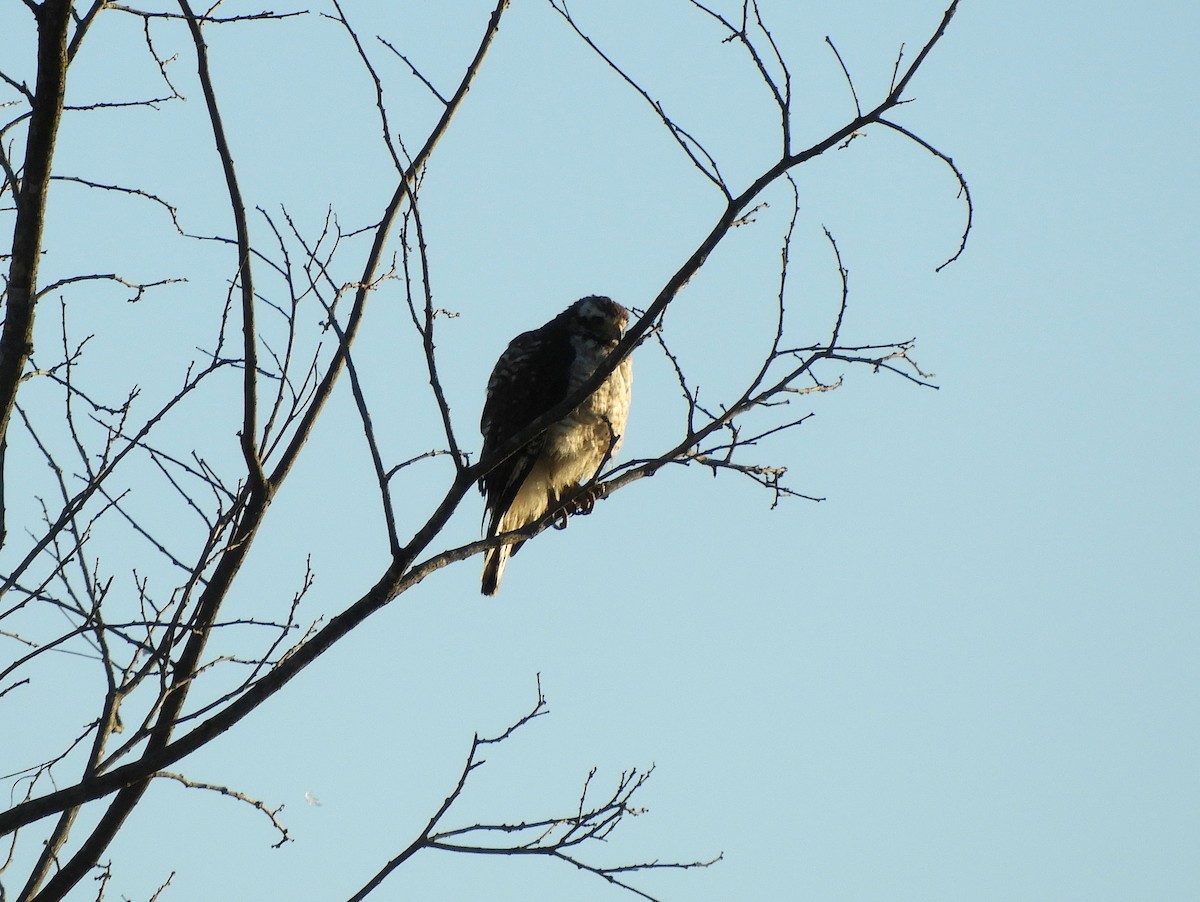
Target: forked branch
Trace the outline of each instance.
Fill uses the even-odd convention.
[[[709,860],[682,863],[657,861],[619,866],[602,866],[583,861],[579,852],[601,845],[627,819],[647,812],[633,804],[634,796],[649,778],[654,768],[641,772],[630,770],[621,774],[611,794],[594,801],[591,786],[597,772],[595,767],[587,774],[575,810],[561,816],[517,822],[476,823],[451,829],[438,829],[442,821],[462,797],[472,774],[488,762],[481,755],[486,746],[498,746],[527,724],[549,712],[538,675],[537,700],[532,709],[498,735],[488,738],[474,736],[458,781],[417,837],[378,871],[348,902],[360,902],[383,883],[396,868],[424,849],[478,855],[522,856],[535,855],[560,860],[647,900],[655,899],[627,881],[628,875],[652,870],[705,868],[721,860],[721,854]]]

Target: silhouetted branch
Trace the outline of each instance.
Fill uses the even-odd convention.
[[[198,76],[205,99],[219,158],[223,169],[235,224],[238,252],[237,282],[241,292],[243,348],[243,423],[241,445],[249,476],[251,491],[257,495],[267,494],[269,489],[258,447],[257,351],[258,335],[256,326],[255,297],[251,261],[251,243],[245,207],[237,177],[232,153],[226,137],[209,70],[207,47],[201,32],[201,28],[187,0],[178,0],[191,32],[197,56]]]
[[[551,6],[599,58],[651,107],[655,114],[694,166],[726,196],[730,196],[729,191],[714,159],[699,141],[674,121],[665,111],[661,103],[655,100],[645,88],[622,68],[583,31],[567,8],[565,0],[549,0]]]
[[[756,0],[745,0],[742,7],[742,22],[736,28],[728,19],[696,0],[688,0],[692,5],[718,22],[729,32],[722,42],[738,42],[750,56],[763,82],[770,91],[780,114],[780,124],[783,152],[788,153],[791,147],[791,76],[787,65],[773,37],[763,21]],[[753,12],[755,23],[764,36],[783,77],[782,87],[770,72],[756,44],[749,34],[749,15]]]
[[[862,109],[853,80],[839,51],[829,36],[825,36],[825,41],[833,52],[844,75],[852,96],[854,103],[856,115],[862,117]],[[894,86],[894,77],[892,85]]]
[[[474,736],[458,780],[418,836],[378,871],[348,902],[360,902],[381,885],[396,868],[424,849],[471,854],[520,856],[539,855],[564,861],[646,899],[654,899],[616,876],[650,870],[706,867],[721,859],[683,863],[653,862],[612,867],[594,865],[580,860],[577,850],[604,842],[626,818],[644,814],[646,810],[632,805],[634,796],[654,770],[622,772],[611,794],[597,802],[591,799],[592,782],[598,771],[594,768],[587,774],[575,810],[562,816],[517,822],[477,823],[461,827],[439,830],[442,821],[464,794],[472,774],[488,762],[480,756],[485,747],[500,745],[533,720],[549,712],[538,675],[536,703],[526,714],[493,737]]]
[[[420,336],[431,390],[437,405],[447,443],[456,465],[460,470],[466,466],[465,459],[455,436],[450,409],[438,372],[434,335],[435,324],[439,315],[454,319],[457,314],[434,307],[426,240],[415,192],[401,238],[403,247],[404,275],[407,303],[414,326]],[[414,273],[409,261],[408,221],[411,221],[416,240],[419,271],[414,279]],[[420,306],[414,299],[414,282],[421,287],[422,295]],[[423,309],[418,314],[418,305]]]
[[[220,3],[195,12],[182,0],[179,14],[94,0],[73,12],[67,0],[27,1],[40,26],[38,85],[33,89],[0,72],[16,107],[0,130],[1,193],[13,191],[16,234],[2,295],[6,318],[0,342],[0,446],[37,485],[3,484],[0,507],[22,511],[19,529],[0,511],[0,535],[10,525],[0,584],[0,639],[17,651],[0,670],[0,699],[24,698],[34,674],[60,654],[86,660],[96,679],[88,723],[57,738],[67,748],[9,776],[12,804],[0,814],[0,836],[39,826],[20,897],[48,902],[75,893],[90,874],[102,895],[113,883],[107,850],[155,780],[222,794],[256,808],[287,841],[276,809],[234,788],[198,781],[173,766],[214,742],[381,609],[435,571],[499,543],[529,538],[668,465],[735,475],[767,490],[773,508],[788,497],[819,499],[787,485],[788,467],[768,453],[812,417],[807,396],[840,388],[853,372],[884,372],[924,386],[932,379],[913,359],[914,341],[870,343],[849,336],[849,274],[832,234],[825,232],[841,284],[829,297],[830,321],[815,334],[792,313],[799,293],[791,279],[800,205],[792,170],[878,125],[900,135],[950,167],[968,210],[958,258],[972,225],[972,198],[955,162],[891,114],[957,9],[951,1],[936,32],[907,66],[897,57],[891,87],[871,108],[829,39],[854,99],[854,116],[808,148],[794,149],[790,63],[755,0],[742,3],[740,22],[691,2],[748,55],[740,60],[779,115],[773,154],[741,185],[731,184],[703,142],[668,115],[651,91],[587,34],[562,0],[550,4],[573,32],[650,110],[721,200],[715,218],[638,315],[614,353],[589,380],[487,458],[470,464],[443,379],[464,350],[441,321],[472,311],[437,294],[433,205],[419,203],[424,173],[480,71],[509,3],[498,0],[453,94],[445,95],[392,42],[378,38],[443,105],[415,155],[393,131],[387,84],[338,0],[329,15],[351,39],[341,50],[372,79],[377,131],[396,168],[371,211],[343,221],[370,224],[344,230],[331,205],[310,229],[284,205],[244,198],[217,98],[206,39],[217,24],[281,21],[301,12],[216,15]],[[314,579],[308,556],[302,573],[268,582],[251,617],[226,608],[272,504],[317,430],[344,371],[350,386],[339,402],[370,454],[389,550],[356,598],[331,597],[332,615],[301,618]],[[611,466],[617,433],[610,422],[607,453],[595,477],[526,528],[450,547],[446,528],[480,477],[570,413],[651,335],[679,385],[676,430],[640,458]],[[95,119],[181,97],[168,40],[181,41],[185,22],[223,185],[215,194],[233,214],[233,236],[185,231],[180,210],[160,193],[108,179],[52,175],[53,132],[65,111]],[[118,263],[66,268],[63,254],[42,246],[46,191],[51,178],[75,201],[118,200],[174,243],[224,257],[224,290],[195,289],[187,310],[207,317],[176,370],[113,366],[95,350],[151,358],[126,335],[106,346],[104,330],[132,309],[122,305],[67,322],[67,308],[89,291],[101,301],[147,299],[135,313],[153,316],[155,298],[175,298],[205,283],[195,276],[187,289],[150,292],[185,279]],[[449,820],[485,755],[547,710],[540,684],[534,708],[496,736],[473,738],[460,776],[418,835],[378,870],[355,898],[362,898],[419,850],[482,855],[537,855],[561,861],[649,900],[633,877],[644,870],[706,868],[713,860],[601,865],[592,858],[621,822],[642,812],[635,798],[653,770],[626,770],[601,790],[593,768],[578,798],[550,815],[521,820],[501,813],[469,823]],[[784,190],[793,204],[779,243],[779,282],[738,299],[770,317],[756,341],[736,351],[748,364],[732,389],[702,392],[664,316],[730,231],[767,229]],[[420,351],[438,422],[433,440],[385,429],[362,335],[373,307],[406,303]],[[120,12],[162,98],[61,105],[66,66],[109,11]],[[402,537],[394,504],[401,470],[446,454],[455,467],[422,467],[419,476],[438,476],[440,497]],[[58,295],[62,336],[38,334],[36,355],[31,346],[34,302]],[[35,272],[42,256],[58,269],[41,285]],[[412,393],[414,386],[387,384],[387,393]],[[252,230],[247,205],[262,217]],[[24,138],[24,163],[13,155]]]
[[[411,61],[390,42],[378,35],[377,39],[385,46],[407,66],[412,74],[444,105],[448,104],[448,100],[439,92],[429,79],[424,76]]]
[[[965,250],[969,234],[973,224],[974,208],[969,188],[963,174],[951,158],[908,129],[886,119],[880,119],[880,124],[893,129],[919,145],[931,154],[942,161],[950,168],[960,187],[960,196],[964,198],[966,209],[966,220],[958,248],[954,254],[934,270],[939,272],[959,258]]]

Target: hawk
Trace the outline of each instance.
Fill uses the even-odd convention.
[[[632,362],[627,356],[601,386],[570,412],[497,465],[480,480],[480,489],[486,497],[487,538],[528,525],[558,507],[561,499],[592,479],[622,445],[631,398]],[[498,360],[489,379],[481,421],[484,459],[586,382],[620,341],[630,312],[606,296],[588,296],[577,301],[545,325],[515,337]],[[481,593],[490,596],[497,592],[507,560],[524,542],[520,540],[486,550]]]

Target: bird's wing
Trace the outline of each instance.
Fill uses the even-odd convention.
[[[499,359],[490,377],[481,422],[483,437],[482,459],[486,459],[519,432],[566,397],[569,387],[569,375],[574,352],[566,334],[552,323],[539,329],[524,333],[513,340]],[[481,479],[481,490],[485,493],[493,527],[511,504],[538,457],[544,440],[543,436],[538,436],[500,463]]]

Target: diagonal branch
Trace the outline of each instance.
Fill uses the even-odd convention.
[[[564,0],[549,0],[551,6],[568,24],[579,38],[618,76],[649,105],[692,164],[728,198],[730,194],[726,183],[720,172],[716,162],[700,142],[668,116],[660,102],[655,100],[646,89],[627,73],[588,35],[583,31],[570,12]]]

